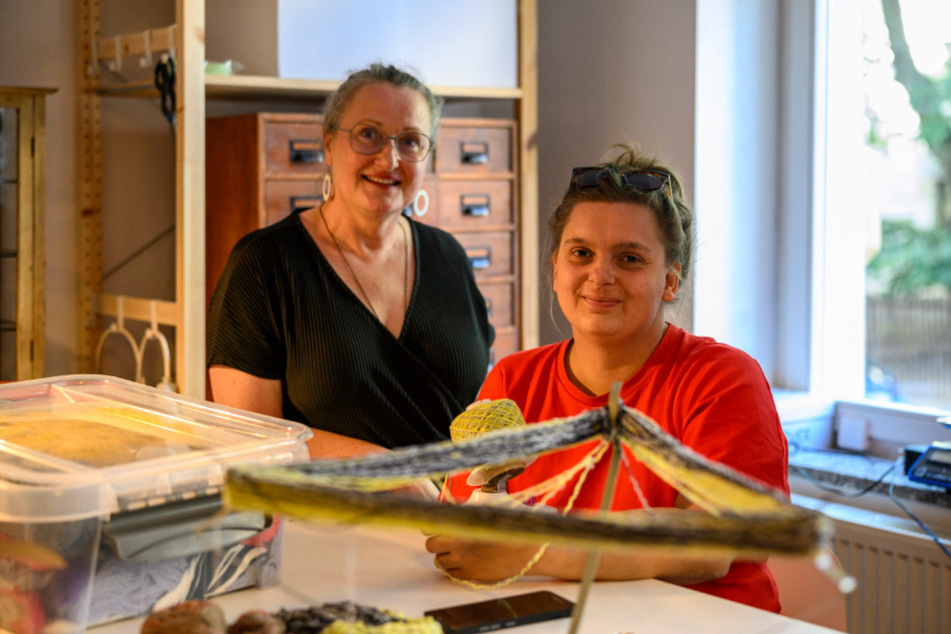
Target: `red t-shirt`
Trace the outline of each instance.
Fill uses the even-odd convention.
[[[789,496],[787,445],[768,383],[758,363],[744,352],[709,338],[695,336],[670,324],[662,340],[643,367],[621,387],[622,403],[649,416],[671,435],[704,456],[727,465]],[[606,405],[608,396],[589,397],[569,380],[564,361],[570,340],[506,356],[492,369],[481,391],[480,399],[510,398],[518,404],[527,422],[531,423],[571,416]],[[777,612],[780,608],[776,586],[766,564],[736,561],[725,578],[689,587],[700,591]],[[541,455],[522,474],[508,482],[508,491],[517,492],[562,472],[587,454],[594,442]],[[625,449],[633,475],[650,507],[672,507],[678,492],[638,461]],[[609,464],[610,450],[588,475],[573,508],[599,509]],[[623,469],[617,481],[612,510],[626,510],[643,508],[631,480]],[[465,484],[465,474],[451,478],[450,487],[454,499],[467,500],[473,488]],[[547,503],[563,509],[576,485],[575,477]]]

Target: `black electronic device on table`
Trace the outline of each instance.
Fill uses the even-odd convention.
[[[925,449],[911,467],[907,475],[910,480],[921,483],[944,487],[951,489],[951,443],[943,442],[934,442]]]
[[[572,602],[550,591],[538,591],[529,593],[438,609],[429,610],[424,613],[440,622],[446,634],[474,634],[554,619],[569,617],[574,606]]]

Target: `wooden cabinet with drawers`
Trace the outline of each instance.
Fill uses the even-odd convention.
[[[429,208],[415,219],[447,230],[457,238],[468,254],[497,334],[492,351],[493,361],[519,349],[520,307],[519,282],[517,180],[515,123],[511,120],[442,118],[431,165],[423,185],[430,197]],[[209,301],[229,254],[239,238],[253,230],[277,222],[293,212],[316,206],[321,200],[321,182],[325,169],[321,129],[322,116],[315,114],[257,113],[208,119],[206,123],[206,292]]]
[[[298,209],[312,207],[320,203],[321,178],[325,170],[320,116],[312,115],[254,113],[250,114],[207,119],[206,125],[206,305],[210,298],[232,249],[240,238],[255,229],[271,225]]]
[[[516,130],[514,121],[499,119],[443,118],[441,122],[432,161],[438,214],[435,224],[452,233],[466,250],[489,310],[490,320],[496,330],[496,339],[492,349],[492,362],[519,349],[519,284],[518,229],[517,187]]]

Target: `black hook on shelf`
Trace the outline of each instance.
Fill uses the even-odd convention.
[[[167,54],[163,54],[160,61],[156,64],[154,76],[155,86],[159,90],[161,107],[163,113],[168,121],[174,126],[175,122],[176,99],[175,92],[175,65],[174,58]]]

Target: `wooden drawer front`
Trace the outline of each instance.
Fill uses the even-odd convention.
[[[266,172],[270,174],[315,174],[322,175],[326,169],[322,136],[322,128],[319,122],[309,123],[267,121],[264,125],[264,145],[266,160]]]
[[[512,172],[512,135],[513,129],[509,127],[461,126],[444,125],[439,129],[434,160],[434,170],[439,173],[466,173],[483,174]]]
[[[499,283],[483,283],[479,285],[480,291],[485,299],[490,321],[496,329],[513,326],[516,324],[514,307],[516,302],[514,283],[507,282]]]
[[[512,203],[512,181],[504,180],[441,180],[439,184],[439,224],[448,230],[480,228],[491,226],[512,226],[514,222],[514,213]]]
[[[265,184],[265,224],[269,226],[281,220],[294,212],[318,206],[321,202],[321,180],[267,180]]]
[[[490,351],[490,364],[493,365],[506,356],[518,351],[520,348],[518,342],[518,333],[514,328],[502,330],[496,329],[495,338],[494,342]]]
[[[514,266],[513,249],[514,236],[513,232],[460,233],[453,234],[464,248],[472,263],[476,278],[514,274]]]

